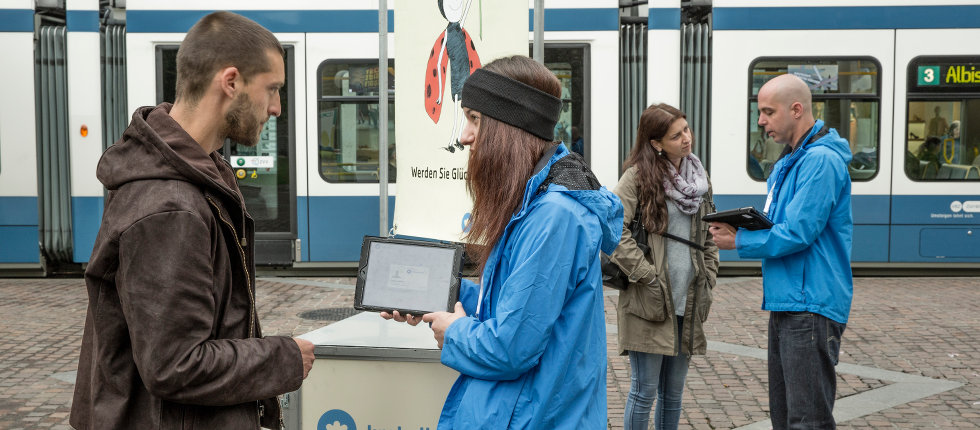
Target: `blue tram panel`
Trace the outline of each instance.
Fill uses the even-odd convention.
[[[972,262],[980,260],[980,196],[894,196],[892,200],[893,218],[891,252],[893,261],[921,262],[926,261]]]
[[[851,261],[856,262],[889,262],[888,196],[871,196],[853,195],[852,200],[852,208],[854,219],[853,242]],[[765,195],[715,195],[715,205],[720,209],[752,206],[761,209],[765,204]],[[724,261],[754,261],[740,258],[735,250],[721,251],[720,258]]]
[[[37,196],[29,197],[0,197],[0,246],[0,263],[39,263],[38,223]]]

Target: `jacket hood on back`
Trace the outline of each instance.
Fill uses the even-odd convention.
[[[852,155],[849,144],[845,139],[841,138],[836,129],[831,128],[827,131],[826,135],[807,144],[805,149],[810,150],[817,147],[826,147],[841,157],[845,163],[849,163],[852,159]],[[818,133],[825,126],[823,120],[817,120],[813,127]]]
[[[525,195],[524,209],[536,193],[527,192],[536,189],[540,191],[552,184],[559,186],[557,190],[564,193],[586,207],[599,218],[602,231],[602,241],[599,248],[604,252],[610,255],[620,242],[623,208],[619,198],[606,188],[601,186],[582,157],[568,150],[564,145],[558,144],[546,152],[536,168],[534,176],[529,180]]]
[[[846,167],[852,158],[848,142],[839,136],[836,129],[827,128],[823,120],[817,120],[801,140],[802,143],[792,150],[788,145],[783,155],[774,165],[772,173],[767,179],[767,185],[773,198],[778,199],[781,187],[786,175],[792,170],[797,162],[811,153],[818,154],[825,153],[831,157],[839,157]],[[766,213],[771,217],[773,212]]]
[[[134,112],[131,124],[126,130],[122,138],[106,150],[98,163],[97,176],[107,189],[114,190],[129,182],[152,179],[182,180],[222,194],[235,201],[239,201],[229,184],[234,182],[234,178],[222,173],[216,163],[225,163],[217,152],[206,154],[203,149],[169,114],[172,105],[167,102],[155,107],[149,106],[139,108]]]

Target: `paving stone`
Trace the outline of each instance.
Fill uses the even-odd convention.
[[[840,362],[964,383],[959,388],[839,423],[841,429],[979,428],[980,417],[980,278],[856,278],[851,317],[843,337]],[[82,279],[55,278],[51,279],[0,279],[0,362],[0,429],[42,428],[67,429],[73,386],[50,375],[75,371],[87,303]],[[769,419],[766,361],[709,350],[707,355],[692,358],[683,400],[681,429],[726,429]],[[265,335],[299,335],[330,323],[299,318],[301,312],[324,308],[352,306],[354,278],[306,278],[297,284],[291,279],[263,278],[257,282],[257,302]],[[761,311],[761,278],[722,278],[714,291],[714,303],[705,329],[709,340],[762,349],[767,347],[768,312]],[[623,411],[630,384],[628,358],[618,355],[616,334],[609,334],[607,378],[609,429],[622,430]],[[887,386],[893,382],[838,373],[838,399]],[[617,293],[608,290],[605,299],[606,323],[615,327]]]

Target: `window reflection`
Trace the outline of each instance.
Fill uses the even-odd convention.
[[[904,171],[909,178],[915,180],[980,180],[980,99],[936,100],[909,101],[908,105],[907,140]]]
[[[317,123],[319,134],[318,157],[321,177],[328,182],[343,183],[377,183],[379,179],[379,112],[378,65],[377,60],[365,59],[344,61],[326,61],[319,67],[319,95]],[[394,184],[396,176],[394,112],[394,67],[391,59],[388,69],[388,92],[389,96],[388,111],[388,182]]]
[[[848,140],[852,154],[852,160],[848,167],[852,180],[868,180],[877,174],[879,161],[878,151],[880,119],[878,80],[878,65],[870,59],[846,60],[831,59],[800,58],[796,59],[761,59],[753,63],[750,103],[747,173],[755,180],[766,180],[786,146],[775,142],[757,125],[759,114],[756,99],[759,89],[768,81],[778,75],[791,73],[803,79],[810,87],[813,97],[813,111],[815,119],[822,119],[828,127],[836,129],[841,136]]]
[[[334,101],[319,102],[319,159],[321,176],[329,182],[344,182],[377,183],[379,178],[378,167],[379,154],[378,149],[379,136],[378,123],[378,103],[350,103]],[[389,118],[388,166],[389,183],[395,182],[396,168],[395,153],[394,104],[389,102],[388,112]]]

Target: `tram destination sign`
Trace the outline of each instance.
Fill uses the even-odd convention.
[[[916,88],[921,91],[980,91],[980,63],[927,63],[923,62],[914,67]]]

